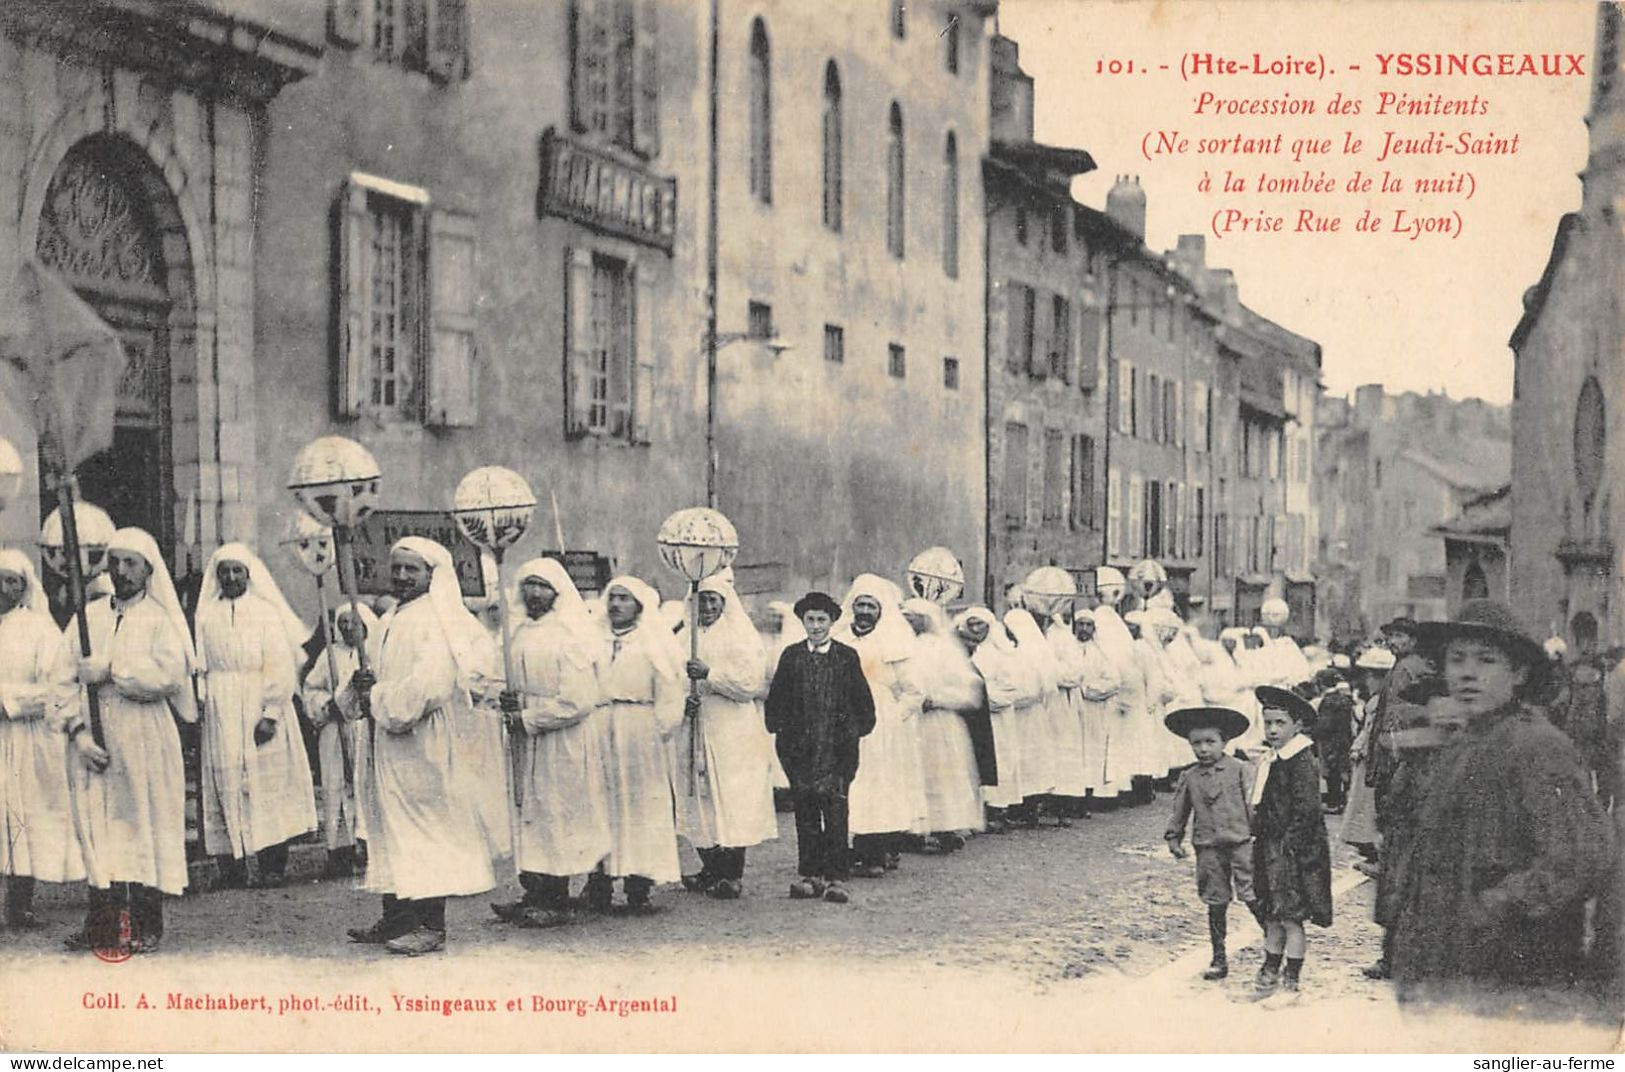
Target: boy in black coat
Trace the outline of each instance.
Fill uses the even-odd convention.
[[[873,699],[856,650],[829,638],[830,627],[842,615],[840,605],[824,592],[809,592],[793,607],[809,639],[783,649],[765,704],[765,728],[776,736],[776,749],[794,796],[800,880],[790,886],[790,897],[846,903],[849,898],[843,884],[849,878],[848,789],[859,768],[859,740],[873,730],[876,721]]]
[[[1315,709],[1294,692],[1262,685],[1254,690],[1260,703],[1268,753],[1261,759],[1251,798],[1254,841],[1254,886],[1266,926],[1265,961],[1254,985],[1259,998],[1269,998],[1279,989],[1281,1002],[1295,1000],[1306,950],[1305,921],[1327,928],[1332,922],[1330,855],[1320,796],[1320,774],[1310,739],[1302,731],[1305,723],[1315,719]]]

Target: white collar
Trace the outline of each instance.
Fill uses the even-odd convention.
[[[1304,734],[1298,733],[1280,750],[1270,749],[1269,755],[1275,760],[1282,761],[1291,759],[1301,752],[1313,745],[1313,740]]]
[[[1259,761],[1250,802],[1255,807],[1261,803],[1265,788],[1273,765],[1277,762],[1291,759],[1313,745],[1313,740],[1299,732],[1281,749],[1268,748]]]
[[[833,642],[833,638],[828,638],[820,645],[815,646],[810,639],[806,643],[808,650],[813,653],[822,654],[827,654],[830,650]]]

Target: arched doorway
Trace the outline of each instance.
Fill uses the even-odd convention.
[[[173,420],[177,359],[175,339],[192,339],[195,321],[190,252],[180,215],[161,173],[138,147],[124,138],[101,134],[80,141],[66,154],[52,177],[43,200],[35,245],[39,260],[59,273],[122,338],[129,359],[119,390],[113,447],[81,464],[78,473],[83,498],[106,508],[117,525],[146,528],[156,539],[168,563],[175,563],[176,503]],[[42,500],[42,512],[55,505]]]

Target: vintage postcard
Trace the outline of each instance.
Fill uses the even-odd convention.
[[[1616,1052],[1622,1040],[1621,746],[1625,728],[1625,82],[1618,3],[1353,0],[10,0],[0,10],[0,1050],[11,1052]]]

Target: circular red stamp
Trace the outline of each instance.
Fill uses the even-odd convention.
[[[139,939],[139,926],[136,918],[128,906],[110,905],[97,910],[87,918],[85,929],[86,944],[99,960],[109,963],[122,963],[130,958]]]

